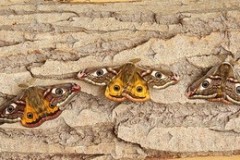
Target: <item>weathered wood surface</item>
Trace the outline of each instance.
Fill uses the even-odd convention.
[[[188,100],[184,94],[187,87],[192,81],[204,74],[207,69],[220,61],[219,54],[231,52],[238,56],[240,49],[240,4],[238,0],[222,0],[216,1],[194,0],[173,1],[165,0],[144,0],[140,2],[124,3],[90,4],[76,3],[74,4],[35,0],[0,0],[0,87],[1,103],[5,100],[6,95],[16,95],[20,89],[17,84],[29,82],[34,77],[36,85],[42,85],[73,81],[81,85],[82,92],[66,109],[59,118],[47,122],[35,129],[27,129],[18,124],[5,124],[0,127],[0,151],[1,158],[26,159],[70,159],[140,159],[158,157],[173,157],[207,155],[225,155],[238,154],[240,150],[240,122],[239,113],[240,107],[236,105],[228,105],[198,100]],[[151,90],[152,101],[144,103],[134,103],[130,102],[118,103],[112,102],[104,98],[99,87],[71,79],[59,80],[54,78],[78,71],[87,67],[121,64],[133,58],[142,58],[141,65],[157,66],[161,64],[167,65],[181,76],[181,82],[164,90]]]

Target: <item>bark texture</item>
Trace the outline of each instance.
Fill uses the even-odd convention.
[[[231,52],[237,56],[240,51],[240,4],[238,0],[221,1],[189,0],[174,1],[164,0],[146,0],[128,3],[87,4],[81,3],[60,3],[52,1],[30,0],[1,0],[0,13],[0,102],[6,101],[6,97],[17,94],[21,89],[18,85],[35,79],[32,85],[43,85],[67,82],[75,82],[82,86],[82,91],[58,118],[47,122],[35,129],[24,128],[19,123],[13,124],[5,124],[0,126],[0,157],[18,159],[80,159],[93,160],[163,158],[204,155],[223,155],[238,154],[240,150],[240,120],[239,113],[240,107],[236,105],[228,105],[198,100],[188,100],[184,94],[187,87],[190,83],[205,74],[208,68],[221,61],[218,55]],[[107,100],[99,87],[88,84],[84,82],[71,79],[58,79],[62,76],[66,77],[71,73],[81,70],[87,67],[122,64],[133,58],[142,58],[138,65],[147,65],[153,67],[163,64],[168,66],[182,77],[178,84],[163,90],[151,90],[151,101],[144,103],[134,103],[130,102],[118,103]]]

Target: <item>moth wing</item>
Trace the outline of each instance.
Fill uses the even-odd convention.
[[[219,77],[217,78],[213,78],[216,74],[220,65],[217,65],[213,67],[207,72],[207,74],[198,80],[192,83],[188,88],[186,94],[188,98],[193,99],[214,99],[218,95],[219,89],[220,88],[221,88],[222,81]]]
[[[123,95],[129,99],[129,100],[137,102],[143,102],[151,98],[150,97],[148,86],[145,80],[140,76],[138,72],[135,72],[132,78],[132,80],[131,82],[124,91]]]
[[[235,65],[229,74],[229,75],[226,81],[226,87],[225,91],[226,93],[226,97],[227,101],[229,101],[235,104],[240,104],[240,67],[237,65]]]
[[[21,124],[26,127],[33,128],[31,127],[36,127],[42,124],[41,118],[42,120],[42,115],[44,115],[43,110],[44,110],[43,105],[43,98],[42,100],[44,90],[43,89],[43,88],[37,86],[34,86],[26,88],[24,94],[20,99],[20,100],[25,102],[25,106],[21,120]]]
[[[79,72],[78,73],[77,78],[93,84],[101,86],[106,86],[113,78],[113,77],[117,75],[121,69],[121,66],[116,66],[114,67],[110,67],[92,68],[88,68]]]
[[[107,85],[105,91],[105,96],[109,99],[117,102],[121,102],[125,100],[127,98],[122,95],[122,94],[124,90],[125,86],[124,81],[123,83],[122,77],[124,73],[120,71],[110,80],[110,81]]]
[[[179,80],[179,76],[171,71],[168,67],[164,66],[160,67],[156,69],[153,69],[149,67],[139,68],[138,67],[138,71],[142,78],[147,82],[148,86],[149,86],[156,89],[163,89],[171,85],[176,84]]]
[[[20,121],[23,115],[24,110],[25,106],[25,102],[23,101],[19,101],[20,98],[24,95],[24,91],[18,95],[11,99],[3,103],[0,107],[0,122],[1,124],[8,123],[14,123]]]
[[[35,92],[31,93],[34,97],[26,97],[27,104],[24,113],[22,121],[22,124],[27,127],[35,127],[40,126],[43,122],[56,118],[60,115],[62,111],[60,108],[65,106],[80,90],[80,86],[74,83],[65,83],[63,84],[54,85],[48,86],[39,86],[35,87]]]
[[[54,106],[58,107],[60,110],[63,110],[66,104],[70,102],[71,101],[73,97],[77,95],[81,89],[81,87],[75,83],[65,83],[61,84],[53,85],[45,87],[44,99],[50,103],[46,106],[49,106],[49,112],[53,112],[57,110],[58,109],[54,109],[53,105]]]
[[[24,111],[24,113],[21,122],[23,126],[30,128],[38,127],[39,126],[46,121],[49,120],[53,119],[59,116],[62,111],[60,110],[59,109],[57,106],[51,107],[50,106],[48,101],[44,100],[44,105],[43,103],[44,108],[42,110],[34,109],[37,107],[33,107],[29,105],[27,105]]]

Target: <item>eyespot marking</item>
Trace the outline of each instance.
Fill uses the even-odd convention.
[[[99,77],[104,75],[109,72],[104,68],[101,69],[99,69],[91,74],[91,75],[95,77]]]
[[[5,110],[5,114],[9,114],[13,113],[17,106],[17,104],[13,103],[11,103]]]

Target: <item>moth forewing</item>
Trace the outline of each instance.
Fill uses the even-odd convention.
[[[19,97],[22,97],[21,93],[20,96],[16,96],[10,100],[7,101],[3,103],[0,107],[0,122],[1,124],[6,123],[14,123],[20,121],[24,111],[25,103],[26,102],[18,101]]]
[[[119,68],[105,67],[102,67],[98,68],[88,68],[84,70],[78,72],[77,77],[78,79],[83,80],[87,82],[92,83],[92,84],[102,86],[106,86],[111,80],[118,72],[119,71],[115,71]]]
[[[45,94],[45,99],[51,103],[49,104],[55,106],[59,107],[63,106],[67,103],[77,94],[78,94],[81,89],[80,86],[74,83],[63,83],[65,84],[54,85],[50,87],[50,92],[49,92],[49,88],[45,89],[45,92],[48,92],[48,93]]]
[[[144,69],[139,69],[141,73],[142,78],[147,82],[148,86],[157,89],[163,89],[168,87],[168,86],[176,84],[179,80],[179,75],[178,75],[170,70],[169,67],[165,66],[163,66],[156,68],[146,67],[145,65]]]
[[[217,96],[217,88],[219,88],[221,84],[221,79],[219,83],[218,74],[217,76],[216,74],[217,72],[220,65],[221,64],[218,64],[210,69],[205,75],[191,84],[188,88],[186,92],[186,96],[190,99],[208,99],[213,98]],[[209,83],[209,86],[206,86],[207,83]],[[218,80],[216,80],[217,78]]]

